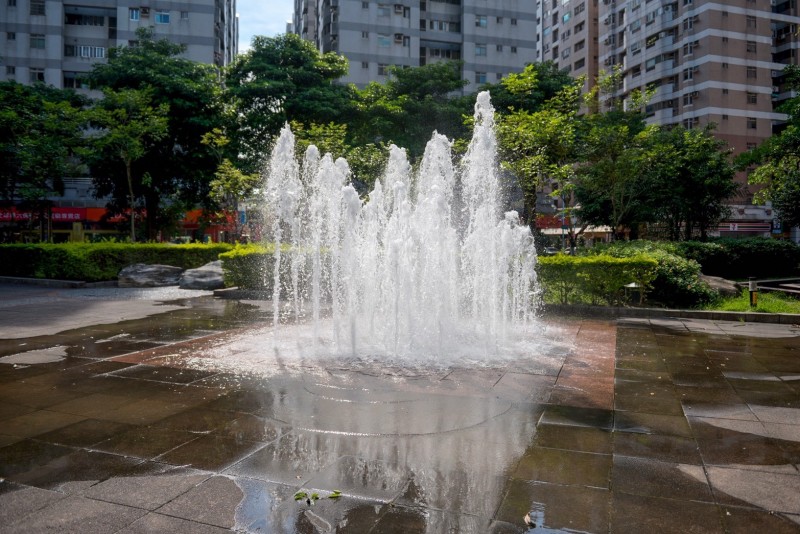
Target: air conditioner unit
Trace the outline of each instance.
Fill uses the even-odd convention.
[[[610,25],[612,22],[612,16],[609,16],[604,19],[604,24],[606,25]]]
[[[694,98],[699,97],[699,91],[693,91],[691,94],[692,97]]]
[[[395,4],[394,6],[394,10],[395,14],[402,14],[403,12],[404,6],[399,4]]]
[[[403,41],[403,34],[399,33],[395,33],[397,34],[394,34],[394,41],[397,43],[402,43]]]
[[[142,7],[141,6],[140,11],[141,16],[149,16],[150,8],[148,7]]]

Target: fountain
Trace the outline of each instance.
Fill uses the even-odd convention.
[[[530,324],[535,316],[536,253],[529,227],[520,224],[517,212],[500,213],[501,185],[497,168],[493,110],[487,91],[478,96],[474,114],[475,130],[470,146],[459,167],[452,164],[451,146],[447,138],[434,132],[417,172],[413,172],[404,150],[392,145],[385,173],[363,202],[349,181],[350,173],[347,161],[320,154],[314,145],[307,150],[300,166],[294,154],[294,137],[288,126],[283,129],[273,151],[265,186],[265,210],[272,222],[268,239],[276,245],[271,273],[273,325],[308,322],[310,317],[313,352],[390,357],[438,358],[468,348],[474,357],[502,353],[517,330]]]

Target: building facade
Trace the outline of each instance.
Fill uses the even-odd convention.
[[[153,27],[156,37],[186,45],[185,57],[200,62],[222,66],[231,62],[237,53],[238,41],[238,23],[235,0],[198,0],[190,2],[140,0],[133,2],[101,0],[83,0],[80,4],[55,0],[3,0],[0,4],[0,38],[2,45],[0,80],[12,80],[22,83],[44,82],[59,88],[81,88],[81,74],[91,71],[93,63],[105,61],[109,48],[127,44],[136,39],[135,31],[141,27]]]
[[[383,81],[388,66],[420,66],[443,60],[460,60],[464,62],[463,77],[470,83],[464,90],[469,93],[484,83],[494,83],[509,73],[521,71],[527,63],[535,61],[537,26],[536,6],[514,0],[499,0],[489,3],[483,0],[295,0],[293,30],[303,38],[313,42],[323,52],[333,51],[348,58],[350,66],[349,74],[341,81],[363,87],[372,81]]]
[[[586,77],[586,89],[592,86],[598,74],[598,0],[539,0],[537,4],[540,26],[536,62],[551,61],[576,78],[582,76]]]

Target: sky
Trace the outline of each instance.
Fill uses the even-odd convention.
[[[248,51],[251,39],[255,35],[274,36],[285,32],[286,22],[292,19],[293,5],[293,0],[237,0],[237,9],[239,16],[239,43],[238,48],[240,53]]]

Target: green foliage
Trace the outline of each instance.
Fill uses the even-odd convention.
[[[464,116],[470,113],[474,97],[458,97],[451,94],[462,89],[466,82],[461,77],[460,62],[437,62],[420,67],[404,68],[390,68],[388,78],[384,84],[373,82],[355,94],[355,115],[348,120],[353,145],[373,143],[394,144],[407,149],[411,160],[421,157],[428,141],[434,131],[452,138],[466,138],[470,134],[464,123]]]
[[[23,85],[13,82],[0,82],[0,199],[10,201],[20,199],[32,209],[43,209],[47,204],[46,197],[63,193],[63,178],[76,175],[82,170],[74,156],[83,141],[84,109],[88,101],[73,91],[57,89],[43,84]]]
[[[500,116],[507,113],[524,111],[531,113],[540,110],[543,104],[557,95],[565,88],[575,84],[575,79],[561,69],[553,61],[547,61],[543,63],[529,63],[522,72],[510,74],[496,84],[486,84],[481,87],[481,91],[488,90],[491,95],[492,103]]]
[[[230,128],[233,149],[245,160],[244,172],[257,172],[268,155],[270,145],[286,123],[296,121],[304,124],[338,122],[340,118],[348,116],[352,106],[350,88],[334,83],[336,79],[346,74],[348,69],[347,59],[332,52],[321,54],[312,43],[292,34],[284,34],[274,37],[255,36],[248,52],[238,56],[226,74],[226,98],[237,109]]]
[[[677,247],[678,252],[683,256],[698,262],[701,266],[704,274],[731,279],[744,279],[750,277],[763,278],[789,276],[796,276],[800,271],[800,247],[792,242],[765,238],[751,238],[747,239],[719,239],[712,242],[682,242]]]
[[[655,277],[657,265],[655,259],[642,255],[621,258],[608,255],[599,255],[578,257],[560,254],[549,257],[539,257],[537,269],[540,281],[544,289],[544,301],[554,301],[564,304],[586,302],[593,304],[619,305],[626,302],[625,288],[627,284],[635,283],[646,290]]]
[[[231,245],[223,244],[206,245],[202,244],[172,245],[158,244],[84,243],[48,244],[22,244],[0,245],[0,275],[26,277],[85,281],[90,282],[115,280],[120,270],[126,266],[137,263],[171,265],[186,269],[195,268],[216,260],[221,253],[231,250]]]
[[[226,286],[235,286],[241,289],[247,289],[264,290],[272,287],[272,272],[274,245],[250,244],[237,245],[231,250],[219,255],[222,263],[225,282]]]
[[[738,296],[729,298],[721,299],[705,306],[704,309],[710,310],[744,312],[773,313],[800,314],[800,300],[779,292],[770,292],[760,291],[758,295],[757,305],[754,309],[750,305],[749,291],[745,290]]]
[[[218,147],[203,143],[204,135],[223,125],[226,114],[236,115],[223,104],[219,74],[214,66],[189,60],[182,56],[186,47],[164,39],[156,39],[152,28],[139,28],[136,33],[136,41],[129,45],[110,49],[108,63],[96,63],[88,78],[91,88],[119,91],[124,89],[151,90],[152,107],[168,106],[169,112],[167,118],[167,134],[149,148],[133,167],[133,176],[143,176],[148,173],[149,187],[142,192],[147,212],[147,239],[154,239],[158,231],[174,224],[176,215],[208,200],[209,186],[219,161]],[[127,205],[128,192],[125,171],[117,165],[118,158],[109,156],[103,159],[94,159],[91,170],[98,196],[111,195],[110,211],[121,213]],[[164,208],[165,204],[175,209]]]
[[[700,264],[693,260],[684,258],[678,255],[677,245],[673,243],[645,241],[619,241],[608,245],[597,245],[588,251],[589,254],[597,254],[610,255],[616,257],[634,257],[644,254],[657,262],[655,277],[652,281],[652,288],[649,294],[649,299],[665,306],[674,308],[699,306],[714,300],[717,295],[710,287],[699,279],[700,269]]]
[[[737,161],[742,169],[754,165],[754,170],[748,178],[750,184],[762,186],[754,200],[760,202],[771,200],[775,209],[786,226],[800,226],[800,96],[796,96],[788,101],[777,110],[788,114],[786,127],[778,134],[771,137],[754,150],[741,154]],[[787,65],[783,72],[788,86],[784,90],[800,91],[800,65]]]

